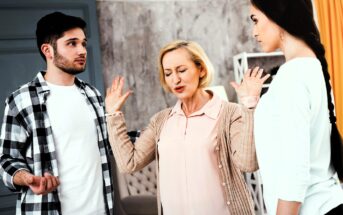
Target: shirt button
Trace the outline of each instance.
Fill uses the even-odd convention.
[[[230,201],[225,202],[228,204],[226,205],[230,205]]]
[[[220,163],[218,166],[221,170],[222,166]]]
[[[223,181],[222,186],[226,186],[226,183],[224,182]]]
[[[219,151],[219,146],[216,146],[215,149],[217,151]]]

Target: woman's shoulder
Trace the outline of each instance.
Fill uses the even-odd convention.
[[[292,72],[292,71],[298,75],[304,74],[308,72],[312,72],[314,70],[320,70],[321,72],[321,66],[320,62],[317,58],[313,57],[298,57],[285,62],[280,68],[280,69],[281,74],[283,70],[287,70],[287,74],[293,73]]]
[[[296,89],[296,86],[299,86],[301,88],[304,86],[316,84],[320,84],[323,78],[322,68],[320,62],[317,58],[311,57],[299,57],[290,60],[283,64],[280,68],[270,87],[272,89],[277,88],[282,90],[289,87],[291,82],[292,86],[292,89]]]

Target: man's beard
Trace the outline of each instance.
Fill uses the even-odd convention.
[[[72,75],[76,75],[81,73],[85,71],[85,64],[83,67],[79,68],[73,66],[72,62],[70,62],[64,57],[58,53],[56,49],[54,51],[54,58],[53,62],[57,68],[61,69],[62,71]],[[86,59],[85,57],[85,61],[86,63]]]

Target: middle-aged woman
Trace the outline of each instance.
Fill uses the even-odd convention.
[[[262,70],[256,68],[252,71],[249,70],[240,89],[245,96],[243,99],[249,108],[237,104],[222,101],[216,94],[203,88],[208,86],[212,78],[214,68],[203,50],[196,42],[182,41],[173,41],[160,50],[159,63],[160,80],[163,87],[177,97],[178,101],[174,107],[163,110],[152,117],[149,124],[133,145],[127,134],[126,126],[123,113],[119,111],[131,91],[122,94],[123,84],[123,78],[115,78],[111,87],[107,90],[106,103],[108,129],[110,142],[116,159],[117,165],[121,172],[130,173],[141,169],[156,158],[157,164],[159,214],[172,215],[207,215],[211,214],[220,215],[249,215],[254,214],[253,203],[241,172],[250,172],[257,169],[257,165],[252,132],[253,128],[253,112],[250,108],[254,108],[263,83],[269,76],[262,77]],[[253,87],[247,87],[246,83],[253,83]]]
[[[343,192],[335,173],[342,177],[340,154],[340,139],[337,129],[331,95],[331,89],[327,64],[324,54],[324,48],[320,41],[319,33],[314,21],[311,0],[251,0],[252,5],[250,16],[254,24],[253,35],[266,53],[280,48],[284,54],[286,61],[279,69],[266,94],[262,96],[256,108],[254,126],[257,156],[264,189],[264,198],[268,214],[287,215],[304,214],[302,215],[343,214]]]

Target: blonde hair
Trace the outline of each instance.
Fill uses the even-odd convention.
[[[166,45],[160,50],[158,63],[159,65],[159,72],[160,82],[162,86],[166,91],[170,92],[170,90],[166,83],[162,61],[164,56],[169,52],[182,48],[186,50],[190,55],[192,60],[198,68],[204,69],[206,71],[204,76],[200,79],[198,88],[203,88],[209,86],[212,80],[214,72],[214,70],[213,66],[205,52],[201,46],[197,43],[193,41],[178,40],[170,42]]]

